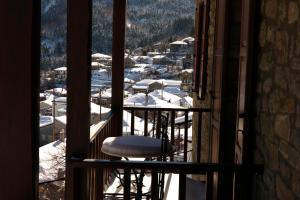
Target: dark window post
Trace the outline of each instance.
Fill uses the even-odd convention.
[[[67,33],[67,65],[68,69],[67,80],[67,133],[67,143],[66,156],[67,162],[66,195],[67,199],[87,199],[86,176],[86,172],[82,169],[73,170],[68,166],[68,161],[71,157],[86,158],[88,154],[90,141],[89,128],[90,130],[90,83],[91,51],[91,30],[92,8],[92,1],[88,0],[84,1],[80,0],[68,0]]]

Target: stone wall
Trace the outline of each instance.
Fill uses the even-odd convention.
[[[215,0],[211,0],[210,3],[210,20],[208,41],[208,53],[207,86],[207,93],[204,100],[199,100],[198,97],[198,93],[196,92],[193,93],[194,105],[194,107],[201,108],[210,108],[211,100],[211,96],[209,92],[210,90],[211,92],[212,72],[213,63],[214,41],[214,35],[215,17],[216,5]],[[202,131],[201,150],[201,162],[206,162],[208,161],[209,149],[209,145],[208,147],[209,142],[210,118],[210,113],[205,113],[203,114],[202,125]],[[194,117],[193,118],[193,149],[197,149],[197,142],[198,125],[197,127],[198,121],[198,117],[196,116]],[[196,151],[193,151],[193,160],[196,161]]]
[[[256,101],[257,113],[258,114],[255,120],[256,138],[256,145],[255,158],[258,163],[263,162],[265,165],[265,171],[262,179],[256,179],[256,190],[254,199],[291,200],[300,200],[300,29],[299,10],[300,2],[292,0],[262,0],[260,13],[261,17],[259,35],[259,44],[260,48],[258,58],[257,97]]]

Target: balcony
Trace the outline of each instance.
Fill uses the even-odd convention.
[[[244,172],[259,173],[263,170],[261,166],[229,165],[223,165],[215,163],[201,163],[201,121],[196,124],[192,124],[191,116],[198,116],[200,120],[203,114],[211,111],[208,109],[194,108],[186,109],[131,107],[123,107],[127,112],[131,113],[130,118],[130,131],[124,134],[137,135],[142,135],[146,137],[155,137],[159,132],[156,127],[159,126],[160,118],[162,114],[169,113],[170,116],[168,130],[168,135],[170,139],[170,143],[176,147],[176,151],[166,161],[122,160],[119,158],[108,156],[101,152],[102,143],[106,137],[118,136],[114,131],[115,118],[113,112],[99,130],[91,137],[89,151],[87,158],[78,158],[74,157],[69,160],[67,164],[72,174],[79,173],[79,169],[84,175],[86,172],[86,180],[87,184],[82,186],[81,190],[77,189],[79,183],[73,178],[71,178],[71,186],[67,192],[75,199],[80,196],[85,199],[159,199],[159,185],[158,180],[159,174],[163,172],[165,174],[164,191],[164,199],[214,199],[215,188],[214,179],[223,173],[229,174],[235,177],[235,185],[241,185],[243,181],[237,182],[249,177],[249,173]],[[144,169],[145,173],[143,192],[147,192],[147,196],[138,197],[136,188],[132,182],[136,178],[133,171],[139,171]],[[198,132],[198,137],[196,149],[193,148],[188,134],[193,125]],[[136,131],[135,126],[138,124],[134,121],[136,115],[143,117],[144,131],[140,132]],[[123,183],[121,186],[119,180],[113,172],[117,169],[123,172],[121,176]],[[195,153],[195,160],[192,160],[191,153]],[[192,176],[198,181],[192,180]],[[108,194],[109,193],[114,193],[114,195]]]

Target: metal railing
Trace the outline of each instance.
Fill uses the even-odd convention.
[[[113,161],[93,159],[86,159],[82,160],[73,158],[70,162],[70,166],[72,170],[77,169],[83,169],[88,170],[93,169],[97,169],[97,177],[99,182],[103,179],[106,169],[124,169],[123,199],[128,200],[132,198],[132,194],[130,191],[130,174],[131,170],[139,170],[137,169],[150,170],[151,172],[151,199],[154,200],[158,199],[158,192],[157,176],[159,171],[163,170],[167,173],[179,174],[179,183],[178,194],[179,200],[184,200],[186,196],[186,174],[198,174],[206,176],[206,193],[205,191],[206,200],[210,200],[213,199],[213,192],[214,188],[213,181],[214,176],[218,176],[224,173],[231,174],[238,178],[235,179],[240,181],[244,177],[248,177],[253,174],[263,174],[263,165],[225,165],[209,163],[195,163],[173,162],[147,161]],[[93,197],[90,196],[89,199],[104,199],[104,194],[103,185],[101,183],[93,195]],[[246,191],[250,193],[252,191]]]
[[[160,120],[162,113],[168,112],[170,117],[169,122],[170,126],[168,132],[170,136],[170,140],[171,144],[177,146],[177,151],[180,152],[180,147],[182,144],[183,148],[181,151],[183,153],[183,157],[182,161],[187,162],[188,160],[188,131],[189,127],[192,122],[192,115],[198,115],[198,123],[192,125],[197,126],[194,130],[197,130],[197,141],[196,152],[197,157],[195,161],[200,162],[201,156],[201,146],[202,124],[202,119],[203,113],[210,112],[210,109],[202,108],[159,108],[137,107],[124,107],[124,111],[125,110],[131,113],[130,128],[131,128],[130,132],[131,136],[136,134],[135,127],[135,115],[139,116],[144,119],[144,127],[143,136],[150,136],[154,137],[161,134],[159,132],[161,124],[160,125],[161,120]],[[183,126],[183,138],[180,137],[180,130]],[[149,128],[149,123],[152,123],[153,129]],[[174,156],[171,156],[171,161],[174,161]],[[176,136],[176,128],[177,130],[177,139]],[[183,140],[181,142],[177,140]]]

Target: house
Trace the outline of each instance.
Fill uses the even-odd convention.
[[[188,45],[186,42],[182,41],[175,41],[169,44],[170,48],[170,52],[174,53],[176,52],[185,51],[187,49]]]
[[[39,118],[40,121],[39,126],[39,146],[42,146],[49,143],[53,141],[53,130],[54,126],[53,117],[51,116],[46,116],[40,115]]]
[[[134,49],[132,53],[133,55],[138,56],[144,56],[144,55],[146,51],[141,47],[137,47],[139,48]]]
[[[110,66],[111,65],[112,57],[109,55],[104,54],[100,53],[94,53],[96,54],[92,54],[91,59],[92,57],[92,62],[97,62],[101,64],[108,65]]]
[[[179,199],[184,199],[189,188],[186,174],[193,174],[193,180],[204,184],[206,199],[263,200],[272,200],[299,199],[300,170],[299,165],[300,148],[299,131],[300,124],[299,97],[300,85],[299,58],[299,2],[292,0],[275,1],[271,0],[254,1],[222,0],[211,0],[197,1],[195,36],[195,44],[200,51],[195,52],[195,75],[193,95],[194,108],[182,111],[180,107],[172,112],[184,112],[185,119],[189,118],[189,112],[197,112],[193,116],[193,163],[179,162],[171,162],[109,161],[113,158],[101,153],[100,146],[103,136],[121,136],[123,129],[123,109],[130,109],[133,114],[136,108],[123,108],[123,73],[119,72],[124,66],[124,49],[126,2],[115,0],[113,20],[112,110],[110,118],[96,132],[91,139],[89,132],[90,80],[88,79],[90,72],[90,18],[92,11],[90,1],[69,1],[68,6],[68,93],[68,109],[66,165],[66,199],[104,198],[103,183],[108,180],[107,171],[102,169],[124,168],[124,199],[130,199],[130,170],[151,169],[152,185],[152,199],[157,198],[158,183],[155,181],[158,170],[164,169],[170,173],[179,173],[178,191]],[[12,0],[0,5],[0,24],[3,28],[0,33],[1,74],[0,81],[2,113],[0,119],[1,132],[0,137],[1,178],[0,199],[36,199],[38,188],[38,132],[39,128],[38,111],[38,90],[40,38],[40,8],[37,1],[28,0],[23,2]],[[163,109],[147,108],[142,107],[142,112],[159,112]],[[183,161],[187,161],[187,138],[184,138],[184,157]],[[189,135],[186,127],[183,136]],[[17,15],[21,7],[23,15]]]
[[[165,65],[169,63],[171,61],[166,57],[168,56],[162,55],[157,55],[152,58],[153,60],[153,64],[161,65]]]
[[[131,68],[135,66],[136,62],[133,57],[132,57],[128,55],[126,56],[125,56],[124,60],[125,58],[125,67],[127,68]]]
[[[55,79],[60,82],[62,82],[66,81],[67,75],[67,67],[58,67],[60,68],[56,68],[54,69],[55,75]]]

